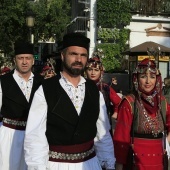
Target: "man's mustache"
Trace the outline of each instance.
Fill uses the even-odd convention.
[[[76,65],[81,66],[82,66],[84,65],[80,62],[75,62],[71,64],[73,65],[71,66],[78,66]]]

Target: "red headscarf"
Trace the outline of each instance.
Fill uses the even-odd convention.
[[[161,106],[161,98],[162,84],[162,80],[160,72],[156,67],[156,65],[154,61],[146,58],[147,59],[142,60],[137,66],[134,72],[133,73],[133,82],[135,94],[137,98],[144,106],[148,113],[156,113],[157,111]],[[138,75],[146,73],[149,72],[156,75],[156,81],[155,86],[153,90],[149,92],[146,92],[141,89],[139,85],[138,79]]]

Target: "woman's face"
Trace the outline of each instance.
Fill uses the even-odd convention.
[[[87,78],[93,80],[94,81],[98,80],[101,76],[101,72],[100,69],[96,68],[95,68],[91,67],[93,68],[88,68],[86,71]]]
[[[139,85],[142,90],[146,92],[149,92],[153,90],[155,86],[156,82],[156,74],[151,73],[149,72],[150,73],[140,74],[139,73],[138,82],[139,80]]]

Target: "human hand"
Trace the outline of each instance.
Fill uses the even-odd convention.
[[[44,77],[44,79],[50,78],[56,75],[57,74],[53,71],[50,71],[46,72],[46,73]]]
[[[117,163],[116,164],[116,169],[114,170],[123,170],[123,164]]]
[[[167,140],[170,145],[170,131],[167,136]]]
[[[56,74],[46,74],[44,78],[45,79],[47,79],[52,77]]]
[[[118,113],[116,112],[114,112],[112,116],[113,117],[111,118],[116,120],[117,118]]]

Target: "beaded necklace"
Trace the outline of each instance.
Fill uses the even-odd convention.
[[[150,126],[152,133],[153,136],[155,137],[159,136],[158,135],[161,131],[160,130],[156,130],[152,122],[151,118],[148,114],[141,100],[139,100],[139,101],[141,105],[142,110],[145,118],[146,118],[147,121]]]

